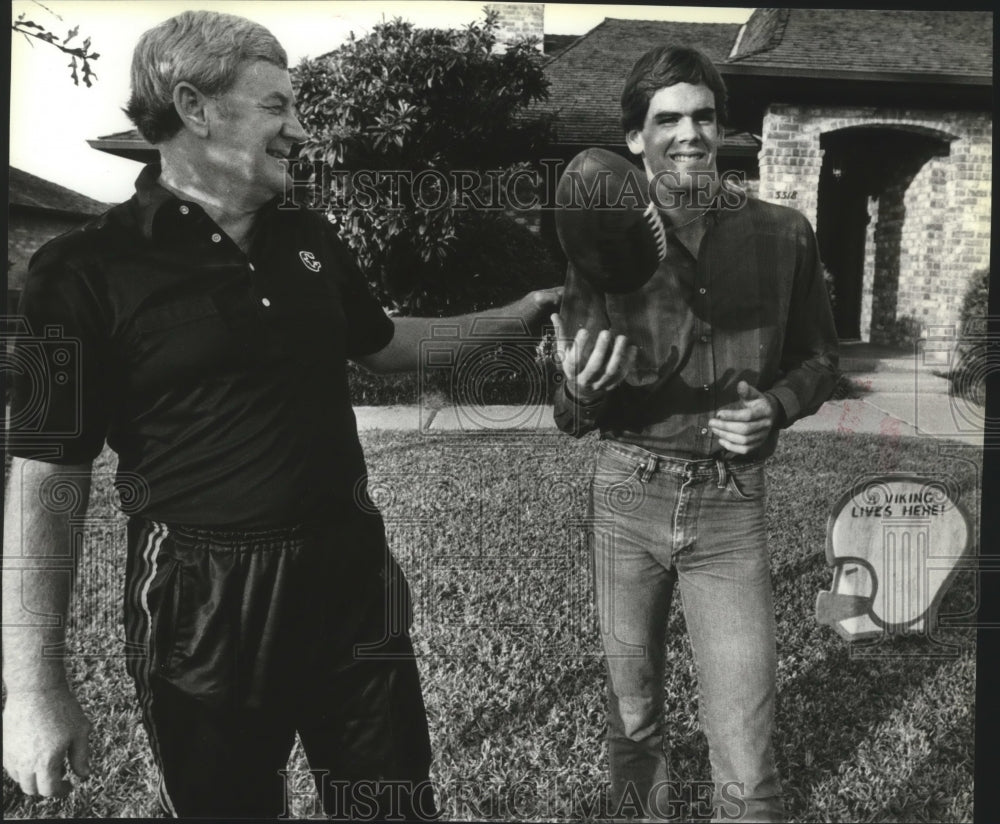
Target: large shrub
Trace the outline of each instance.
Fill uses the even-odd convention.
[[[427,279],[421,302],[414,307],[423,314],[455,314],[508,303],[534,287],[560,285],[565,277],[562,267],[551,255],[540,237],[505,215],[487,212],[473,212],[461,217],[453,255],[442,265],[438,277]],[[535,340],[509,344],[506,351],[492,347],[478,354],[475,363],[462,370],[424,368],[415,374],[377,375],[349,364],[349,378],[353,404],[380,405],[424,403],[475,404],[514,404],[550,401],[555,387],[555,374],[549,365],[544,368],[529,363]],[[469,268],[469,261],[477,261],[475,268]]]
[[[1000,351],[997,346],[989,343],[987,335],[987,320],[989,312],[989,269],[975,272],[971,278],[965,294],[960,312],[959,342],[953,361],[954,367],[948,374],[951,394],[985,406],[986,380],[987,375],[1000,369]]]
[[[497,22],[493,12],[484,21],[458,30],[420,29],[399,19],[376,26],[368,36],[351,40],[326,56],[304,62],[293,71],[302,122],[312,137],[301,154],[328,173],[349,174],[355,183],[366,175],[364,198],[357,198],[358,186],[337,199],[327,187],[322,201],[383,304],[403,314],[444,314],[494,302],[533,285],[551,282],[547,272],[535,278],[535,268],[546,264],[521,253],[525,244],[502,241],[515,230],[497,214],[464,210],[452,186],[441,193],[438,181],[454,181],[456,172],[495,172],[501,180],[540,155],[549,134],[548,120],[524,116],[527,106],[546,97],[547,83],[542,71],[542,56],[528,40],[512,44],[502,53],[495,52]],[[432,174],[419,197],[384,173]],[[332,175],[323,182],[344,181]]]
[[[989,313],[989,269],[976,271],[971,277],[964,296],[960,312],[961,338],[965,339],[982,334],[986,319]]]

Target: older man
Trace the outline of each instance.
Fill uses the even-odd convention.
[[[666,256],[646,286],[627,294],[603,294],[570,267],[558,328],[566,382],[555,409],[559,428],[578,436],[597,428],[601,433],[591,498],[595,537],[595,590],[608,671],[610,765],[614,814],[663,819],[704,810],[683,810],[678,802],[690,794],[670,783],[662,731],[664,656],[668,613],[675,585],[679,586],[698,675],[702,726],[707,737],[715,787],[714,820],[780,821],[784,815],[772,744],[776,667],[775,631],[765,519],[765,460],[774,452],[779,430],[818,409],[836,383],[837,343],[812,227],[798,211],[742,197],[721,179],[716,166],[727,97],[723,80],[708,58],[694,49],[664,46],[639,58],[621,94],[622,120],[628,150],[641,158],[670,229]]]
[[[34,567],[4,576],[5,766],[25,792],[47,796],[66,793],[65,759],[77,774],[86,774],[89,724],[70,690],[61,659],[44,654],[64,638],[57,626],[28,626],[20,609],[65,617],[68,586],[60,571],[44,572],[45,558],[70,555],[69,520],[87,505],[91,463],[106,442],[119,454],[119,481],[139,491],[123,504],[129,520],[125,615],[129,665],[157,768],[162,806],[172,815],[274,817],[286,810],[282,771],[298,731],[330,816],[428,818],[436,813],[427,782],[430,750],[424,706],[409,636],[407,585],[385,546],[383,523],[366,492],[366,468],[348,395],[347,358],[380,372],[414,369],[432,320],[387,318],[328,221],[303,209],[278,208],[292,146],[307,138],[296,116],[285,51],[267,30],[243,18],[206,12],[185,12],[144,33],[134,53],[128,114],[161,157],[138,176],[135,195],[95,221],[46,245],[34,258],[21,306],[34,331],[52,327],[80,344],[79,378],[39,385],[23,374],[15,387],[4,565]],[[492,314],[502,335],[505,319],[534,323],[557,306],[557,292],[539,292]],[[75,514],[46,504],[53,481],[73,484],[78,504]],[[40,397],[47,412],[38,430],[27,434],[17,423]],[[470,316],[448,319],[463,329],[473,322]]]

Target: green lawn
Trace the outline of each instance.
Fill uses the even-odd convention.
[[[408,576],[415,596],[414,644],[418,650],[435,756],[434,777],[448,818],[541,820],[585,817],[587,801],[606,779],[603,669],[593,617],[585,533],[585,490],[595,442],[551,434],[484,441],[466,436],[428,438],[414,433],[371,433],[364,436],[374,496],[384,512],[392,547]],[[832,505],[853,479],[866,472],[899,470],[952,475],[958,480],[973,521],[978,523],[979,458],[972,449],[924,440],[786,433],[769,468],[769,521],[779,632],[778,756],[792,821],[962,822],[972,819],[975,661],[974,630],[964,627],[937,631],[951,648],[915,636],[858,651],[813,618],[814,599],[833,579],[823,554],[825,523]],[[122,525],[108,515],[110,461],[105,456],[98,467],[92,509],[106,517],[89,535],[77,599],[86,601],[91,618],[72,627],[72,674],[79,696],[95,723],[93,776],[64,801],[27,801],[4,776],[4,809],[8,817],[117,817],[156,814],[154,781],[145,739],[118,650]],[[670,671],[665,694],[672,777],[686,785],[709,779],[707,748],[696,723],[694,671],[678,605],[670,615]],[[963,572],[946,598],[941,613],[970,613],[977,603],[974,577]],[[305,795],[295,800],[299,813],[309,809]],[[292,769],[306,770],[297,750]]]

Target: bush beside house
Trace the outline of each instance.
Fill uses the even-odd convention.
[[[552,280],[535,278],[536,263],[524,255],[511,219],[501,217],[505,203],[493,196],[488,206],[495,212],[469,208],[454,186],[458,175],[497,174],[502,181],[539,156],[547,141],[549,117],[520,117],[530,104],[546,98],[547,84],[542,69],[543,55],[527,39],[498,46],[497,13],[488,12],[484,23],[472,23],[460,30],[420,29],[399,19],[376,26],[367,36],[351,40],[323,57],[302,62],[293,72],[302,123],[312,136],[301,153],[320,174],[320,200],[382,303],[402,315],[439,316],[480,308]],[[337,190],[346,177],[355,188]]]
[[[960,326],[959,341],[953,362],[956,366],[946,374],[950,382],[950,394],[970,401],[980,406],[985,406],[986,388],[986,378],[990,371],[995,371],[1000,365],[1000,348],[995,344],[991,345],[987,335],[987,320],[989,312],[989,269],[974,272],[964,296],[960,314]]]

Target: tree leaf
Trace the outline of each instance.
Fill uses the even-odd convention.
[[[456,170],[484,170],[530,159],[529,151],[544,144],[525,140],[526,124],[541,124],[543,119],[527,115],[525,89],[547,90],[539,52],[525,49],[504,56],[492,54],[495,32],[495,22],[471,25],[462,30],[420,29],[398,18],[375,26],[367,36],[354,36],[321,60],[304,61],[292,71],[303,127],[313,136],[306,148],[343,171],[418,173],[432,168],[446,174]],[[461,247],[457,221],[460,212],[449,195],[437,210],[416,202],[406,188],[393,199],[386,181],[372,186],[364,208],[348,198],[334,218],[340,233],[354,253],[377,298],[385,305],[439,307],[461,305],[460,293],[470,271],[479,271],[495,293],[518,281],[508,276],[513,264],[506,259],[516,243],[473,243]],[[481,224],[462,216],[462,232],[476,232]],[[474,262],[479,254],[488,254],[501,264],[484,265]],[[439,187],[427,182],[425,194],[437,193]],[[404,248],[410,263],[401,263]],[[526,259],[539,260],[534,251]]]

